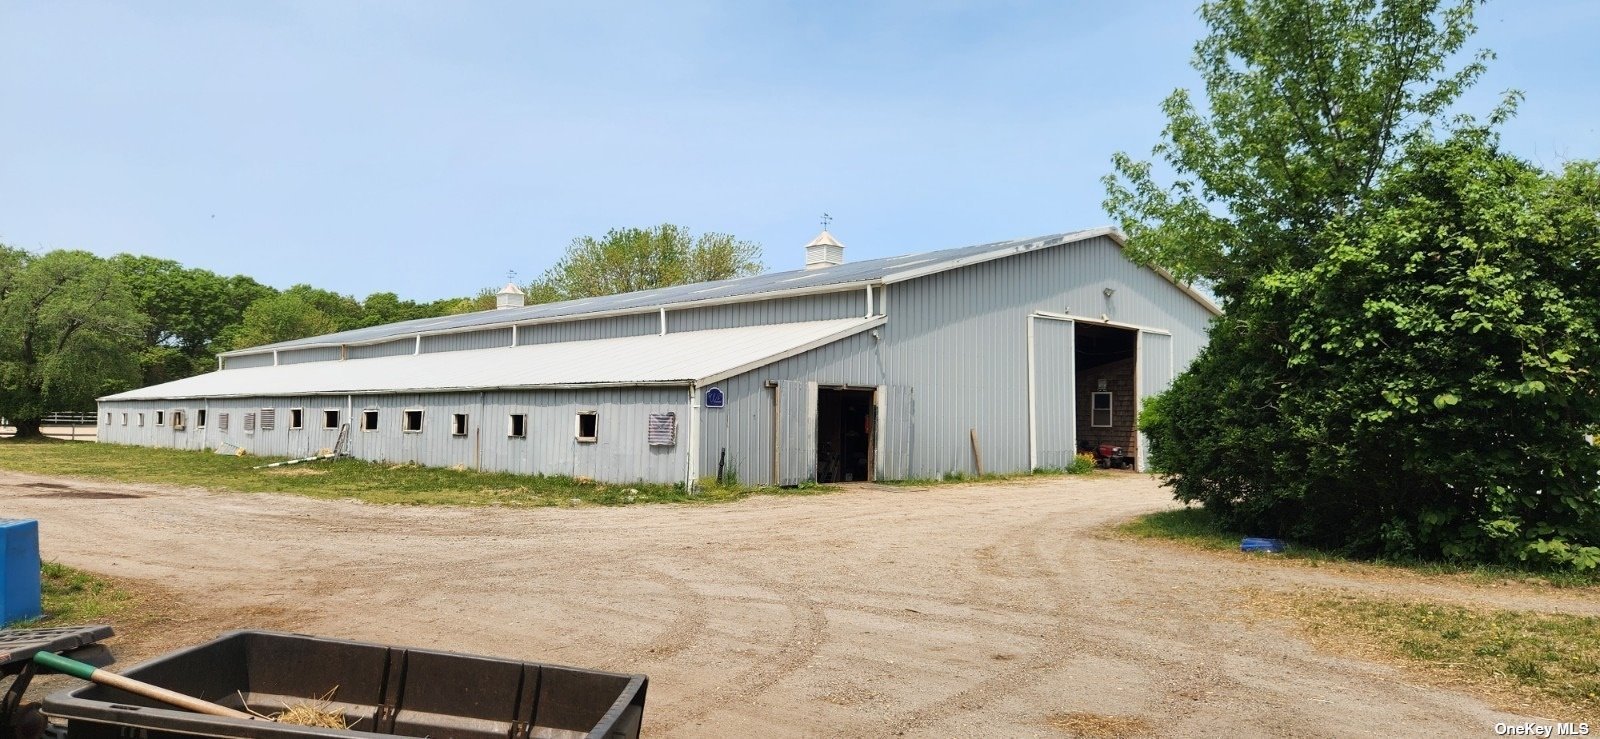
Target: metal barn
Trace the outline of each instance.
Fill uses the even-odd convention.
[[[332,447],[342,426],[349,425],[347,452],[362,459],[632,482],[685,483],[725,474],[750,484],[936,477],[958,471],[1003,472],[1065,466],[1082,445],[1110,443],[1133,449],[1142,468],[1145,448],[1133,425],[1143,399],[1161,391],[1199,353],[1217,308],[1201,294],[1123,256],[1119,232],[1106,228],[852,263],[843,262],[843,247],[825,231],[806,247],[806,269],[525,307],[520,291],[508,284],[496,310],[367,328],[225,353],[216,372],[101,398],[99,438],[105,442],[197,449],[233,445],[261,455],[308,456]]]

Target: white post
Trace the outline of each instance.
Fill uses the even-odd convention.
[[[698,434],[700,403],[700,394],[698,386],[691,384],[689,388],[688,418],[686,424],[686,438],[682,441],[687,445],[685,457],[687,466],[685,478],[685,487],[687,491],[692,493],[695,489],[698,477],[698,449],[700,440]]]
[[[1035,394],[1036,390],[1035,363],[1035,317],[1030,314],[1027,318],[1027,390],[1029,465],[1030,471],[1038,468],[1036,430],[1036,407]]]

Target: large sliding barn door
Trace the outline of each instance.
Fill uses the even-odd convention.
[[[816,480],[817,383],[813,382],[793,381],[777,381],[775,390],[777,394],[776,404],[777,414],[775,422],[778,476],[776,484],[789,486]]]
[[[1137,364],[1138,370],[1137,381],[1140,410],[1145,399],[1165,391],[1171,384],[1173,375],[1172,337],[1168,334],[1140,331]],[[1144,471],[1148,470],[1148,439],[1140,432],[1137,460],[1139,470]]]
[[[914,402],[912,388],[908,386],[889,385],[878,387],[875,396],[878,423],[875,435],[875,480],[900,480],[910,478],[911,462],[912,436],[914,425]]]
[[[1074,344],[1076,325],[1073,321],[1033,317],[1032,385],[1034,457],[1033,464],[1038,468],[1059,469],[1069,467],[1076,453],[1076,389]]]

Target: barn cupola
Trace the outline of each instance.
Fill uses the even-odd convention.
[[[805,269],[809,270],[831,267],[842,263],[844,246],[834,238],[828,230],[824,229],[819,235],[805,246]]]
[[[525,307],[525,293],[513,282],[508,282],[496,295],[496,308],[501,309]]]

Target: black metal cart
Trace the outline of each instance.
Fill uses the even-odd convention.
[[[105,625],[23,629],[0,629],[0,680],[10,677],[10,683],[0,700],[0,739],[41,739],[46,723],[38,702],[24,702],[24,694],[39,669],[32,658],[35,653],[45,651],[59,654],[99,667],[109,665],[114,661],[108,649],[98,642],[114,635],[113,628]]]

